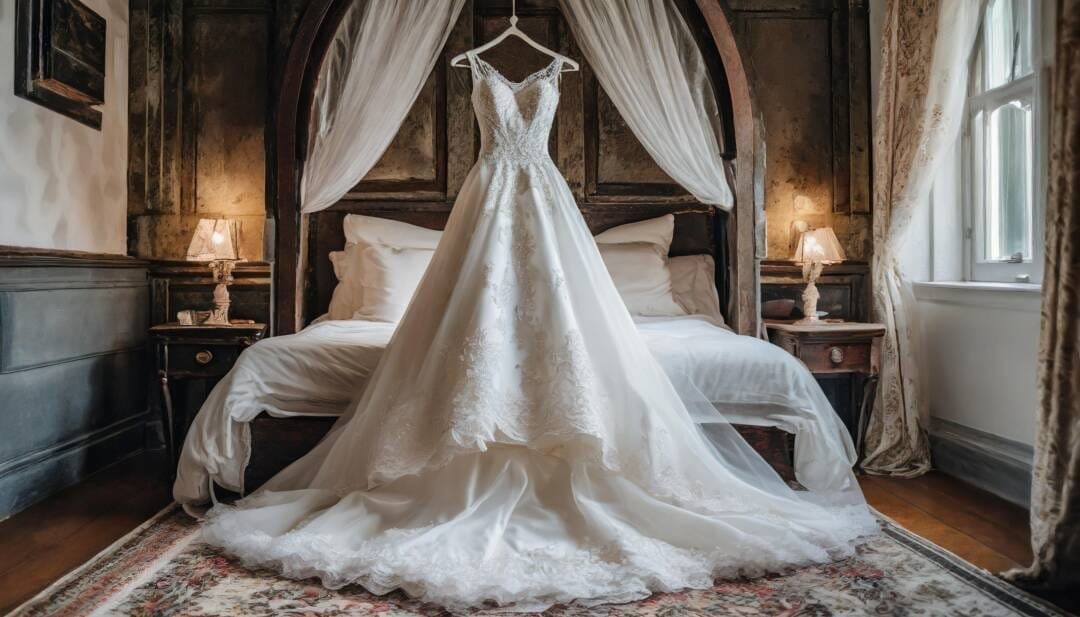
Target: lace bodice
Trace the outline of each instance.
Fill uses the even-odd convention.
[[[470,52],[469,57],[474,83],[472,99],[481,134],[481,156],[497,162],[524,165],[550,161],[547,145],[559,98],[557,79],[562,63],[558,56],[547,66],[519,82],[511,82],[488,63]]]

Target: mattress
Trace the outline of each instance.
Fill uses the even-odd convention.
[[[201,504],[212,498],[211,483],[243,493],[243,472],[250,455],[249,422],[262,412],[278,417],[306,415],[339,416],[351,400],[362,392],[394,332],[394,323],[350,320],[318,322],[295,334],[264,339],[243,352],[232,370],[212,391],[191,426],[181,453],[174,490],[178,503]],[[851,468],[856,458],[850,436],[811,374],[801,362],[767,341],[736,334],[702,316],[635,318],[646,344],[673,381],[689,382],[729,423],[776,427],[795,435],[794,465],[797,479],[811,489],[827,491],[849,481]]]

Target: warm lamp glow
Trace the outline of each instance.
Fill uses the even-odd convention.
[[[199,261],[228,260],[238,260],[238,239],[236,221],[224,219],[201,219],[197,226],[187,252],[187,259]]]
[[[829,226],[804,232],[800,238],[794,259],[798,263],[819,263],[826,264],[842,262],[846,257],[833,229]]]

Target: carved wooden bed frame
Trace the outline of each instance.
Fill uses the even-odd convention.
[[[299,211],[299,182],[307,150],[308,120],[313,103],[314,87],[323,58],[351,0],[312,0],[299,21],[284,69],[274,126],[275,136],[270,183],[275,215],[273,293],[273,333],[285,334],[297,331],[326,309],[335,281],[327,254],[344,246],[342,219],[351,212],[394,219],[434,229],[442,229],[449,213],[449,204],[358,201],[345,200],[318,214],[302,216]],[[706,206],[682,203],[639,203],[608,206],[593,204],[582,212],[594,233],[613,226],[671,213],[676,215],[676,228],[671,255],[707,253],[713,255],[717,264],[717,280],[723,310],[730,325],[742,334],[756,334],[758,326],[758,273],[757,232],[763,195],[764,155],[763,134],[752,91],[748,67],[734,39],[730,17],[723,0],[683,0],[695,4],[704,22],[691,24],[699,37],[709,36],[720,59],[707,58],[718,86],[718,105],[729,105],[733,135],[726,135],[725,149],[733,154],[729,169],[736,203],[731,213],[715,212]]]
[[[444,203],[352,201],[345,200],[316,215],[299,215],[299,183],[307,150],[308,123],[318,69],[351,0],[311,0],[297,27],[284,70],[276,112],[269,184],[274,211],[273,333],[286,334],[297,331],[326,309],[335,281],[327,254],[344,246],[342,219],[350,212],[389,218],[435,229],[444,227],[451,205]],[[710,253],[717,262],[717,282],[726,319],[738,333],[755,335],[758,331],[759,299],[758,246],[763,198],[764,156],[763,129],[755,106],[748,66],[735,42],[730,15],[723,0],[675,0],[683,11],[692,6],[701,16],[690,24],[700,42],[710,42],[716,53],[705,59],[713,74],[720,106],[728,117],[723,146],[736,203],[730,214],[692,203],[650,203],[590,204],[581,210],[594,233],[616,225],[674,213],[675,231],[671,255]],[[334,418],[273,418],[261,413],[251,424],[252,450],[244,484],[251,490],[314,446],[333,424]],[[786,478],[794,478],[790,463],[791,438],[777,429],[739,426],[740,433]]]

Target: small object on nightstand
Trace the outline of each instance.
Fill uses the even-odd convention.
[[[171,472],[175,471],[179,448],[182,444],[188,428],[209,390],[230,370],[242,351],[263,338],[266,332],[265,324],[238,320],[230,324],[222,325],[207,324],[193,325],[170,323],[154,326],[149,329],[150,338],[155,348],[156,372],[162,398],[161,413]],[[202,396],[189,397],[187,391],[174,393],[172,387],[182,381],[190,388],[198,383],[202,385]]]
[[[876,392],[880,367],[881,348],[885,329],[884,325],[869,323],[822,321],[812,324],[798,322],[789,323],[767,320],[765,324],[771,342],[781,347],[803,362],[815,376],[828,376],[848,374],[863,376],[862,394],[858,403],[853,436],[857,452],[861,460],[864,435]]]
[[[762,307],[762,314],[765,319],[789,319],[793,313],[795,308],[795,300],[786,298],[780,298],[763,302]]]

